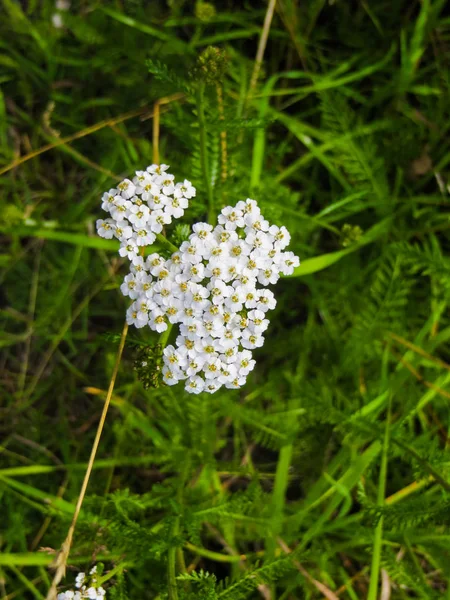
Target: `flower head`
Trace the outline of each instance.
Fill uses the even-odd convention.
[[[172,385],[184,380],[186,392],[197,394],[202,392],[213,393],[223,386],[232,389],[240,388],[255,365],[251,352],[264,344],[264,333],[269,325],[268,312],[276,306],[274,294],[266,286],[276,283],[281,274],[291,275],[300,260],[292,252],[283,252],[291,238],[286,228],[272,225],[264,218],[256,202],[250,199],[222,209],[215,227],[206,223],[195,224],[189,237],[168,260],[154,252],[144,260],[140,254],[140,248],[148,246],[172,219],[182,216],[196,190],[189,181],[175,183],[174,176],[167,172],[168,165],[152,165],[145,171],[138,171],[132,181],[128,179],[102,196],[102,207],[112,218],[97,221],[98,234],[107,238],[118,237],[121,242],[119,254],[131,260],[130,271],[120,287],[122,293],[133,301],[127,312],[127,323],[140,328],[147,326],[159,333],[167,330],[168,323],[179,325],[179,333],[174,346],[167,346],[162,353],[162,374],[165,384]],[[77,579],[77,587],[83,587],[84,581],[82,572]],[[95,587],[86,590],[94,598]]]

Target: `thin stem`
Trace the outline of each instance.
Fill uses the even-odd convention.
[[[25,409],[27,404],[34,392],[46,368],[48,363],[61,342],[66,333],[72,324],[78,317],[94,296],[102,290],[105,284],[112,276],[110,272],[107,277],[98,284],[90,294],[86,295],[70,316],[66,320],[60,330],[53,339],[52,343],[44,355],[35,372],[28,387],[23,393],[21,399],[21,408]]]
[[[152,137],[153,147],[153,164],[159,164],[159,143],[160,121],[160,104],[157,100],[154,105],[153,116],[153,133]]]
[[[367,600],[376,600],[378,591],[378,586],[380,571],[381,552],[383,528],[383,517],[381,517],[375,530],[372,559],[369,588],[368,593]],[[387,415],[381,462],[377,499],[377,505],[382,507],[385,503],[386,482],[388,459],[388,452],[390,436],[391,400],[389,399],[388,413]]]
[[[85,475],[72,520],[65,540],[53,564],[56,571],[52,584],[47,596],[47,600],[56,600],[57,586],[65,574],[66,565],[70,551],[74,532],[84,498],[94,463],[110,402],[114,388],[115,383],[128,330],[128,324],[125,322],[122,333],[114,367],[104,405],[94,441]]]
[[[270,29],[276,4],[276,0],[269,0],[268,7],[266,13],[263,27],[260,38],[254,65],[246,100],[249,100],[256,85],[262,63]]]
[[[152,134],[153,156],[153,163],[160,164],[159,142],[160,136],[160,122],[161,106],[169,104],[180,99],[184,98],[185,94],[179,92],[169,96],[161,98],[156,101],[154,105],[153,114],[153,129]]]
[[[227,148],[227,132],[224,130],[220,132],[220,139],[221,161],[221,177],[222,183],[226,181],[228,173]],[[224,112],[223,91],[222,84],[218,83],[216,87],[218,106],[219,118],[221,122],[225,120]]]
[[[161,234],[157,234],[156,237],[157,241],[165,248],[173,253],[173,252],[177,252],[179,249],[173,244],[164,236]]]
[[[0,169],[0,175],[1,175],[31,159],[43,153],[60,146],[70,143],[75,140],[91,134],[103,128],[112,126],[123,122],[127,120],[146,113],[150,116],[154,116],[148,111],[148,107],[143,107],[123,114],[115,118],[105,120],[79,131],[72,135],[59,139],[36,150],[34,150],[23,156],[13,161],[4,167]]]
[[[22,362],[20,375],[18,380],[19,398],[21,397],[24,391],[29,363],[29,359],[31,346],[31,342],[34,328],[32,324],[34,320],[37,295],[41,257],[42,245],[43,241],[40,241],[36,253],[30,291],[28,309],[28,315],[30,324],[25,344],[25,348],[24,357]]]
[[[100,578],[98,578],[97,585],[101,586],[106,582],[116,575],[118,573],[122,573],[128,566],[132,566],[132,564],[130,563],[122,562]]]
[[[208,222],[214,225],[215,215],[214,202],[209,167],[207,141],[206,124],[204,108],[204,94],[205,88],[204,83],[200,83],[199,86],[197,96],[197,107],[200,141],[200,159],[203,179],[207,194],[208,202]]]
[[[288,444],[280,449],[276,471],[274,487],[272,494],[272,519],[273,525],[271,534],[266,541],[266,546],[269,559],[275,555],[275,549],[277,544],[276,537],[280,533],[285,501],[285,496],[289,478],[289,470],[292,456],[293,448],[292,444]]]
[[[428,478],[422,479],[416,482],[416,480],[407,486],[399,490],[387,498],[385,500],[385,504],[390,505],[402,500],[409,495],[418,491],[429,484],[434,481],[434,477],[430,475]]]
[[[159,343],[163,350],[166,346],[172,329],[173,324],[169,323],[167,329],[163,332],[161,334],[159,339]]]
[[[178,600],[178,592],[176,580],[176,562],[177,548],[178,547],[174,546],[168,549],[168,563],[167,567],[168,583],[168,594],[169,600]],[[179,532],[180,519],[176,516],[172,530],[172,536],[176,536]]]
[[[245,560],[247,560],[247,556],[244,554],[223,554],[204,548],[196,546],[188,542],[186,542],[184,546],[186,549],[200,556],[207,558],[216,562],[231,563],[239,563]]]
[[[19,580],[24,584],[33,595],[36,600],[44,600],[44,597],[35,586],[33,581],[31,581],[20,571],[14,565],[10,564],[9,567],[14,573]]]

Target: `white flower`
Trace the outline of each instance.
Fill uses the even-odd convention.
[[[144,261],[143,257],[139,255],[135,257],[131,260],[130,271],[134,273],[141,273],[145,271],[145,268]]]
[[[116,196],[113,204],[111,208],[111,215],[114,220],[118,221],[127,218],[130,213],[130,209],[133,207],[133,203],[125,199],[120,196]]]
[[[205,384],[204,391],[210,393],[210,394],[214,393],[221,387],[219,383],[211,379],[206,381],[205,380]]]
[[[271,265],[273,266],[268,266],[259,272],[258,277],[258,281],[261,285],[266,286],[270,284],[275,284],[278,280],[280,276],[279,271],[275,265]]]
[[[262,218],[260,214],[252,211],[244,215],[245,233],[248,234],[252,232],[252,231],[257,232],[261,231],[266,232],[269,230],[270,225],[268,221]]]
[[[291,237],[287,229],[283,225],[280,229],[276,226],[272,226],[269,228],[269,232],[274,238],[274,247],[278,249],[282,250],[288,246],[290,242]]]
[[[138,256],[139,248],[135,239],[130,237],[128,240],[122,242],[119,251],[120,256],[126,257],[130,260],[134,260],[133,259]]]
[[[163,211],[162,209],[152,210],[148,222],[152,231],[156,233],[161,233],[165,224],[171,223],[171,216]]]
[[[180,379],[179,372],[179,370],[175,367],[174,366],[170,367],[166,365],[165,364],[162,370],[163,377],[163,381],[168,385],[176,385]]]
[[[244,216],[243,212],[235,207],[229,207],[222,209],[221,213],[218,217],[218,223],[224,225],[226,229],[230,230],[234,230],[238,227],[244,227],[245,223]]]
[[[175,324],[180,322],[182,314],[182,306],[181,302],[175,299],[171,299],[173,300],[168,301],[165,312],[167,318],[171,324]]]
[[[173,368],[186,364],[187,360],[185,355],[183,356],[180,352],[170,345],[165,348],[163,352],[165,359],[165,363],[170,364]]]
[[[160,333],[166,330],[168,326],[167,325],[166,318],[164,312],[157,308],[154,309],[149,317],[148,321],[150,328]]]
[[[213,380],[217,379],[220,375],[222,363],[218,357],[212,357],[206,360],[203,368],[205,375],[206,380],[213,379]]]
[[[191,241],[186,241],[181,244],[180,248],[181,258],[182,262],[197,263],[201,261],[202,257],[201,248]]]
[[[141,205],[133,204],[130,209],[130,212],[128,216],[128,220],[133,224],[136,230],[143,228],[149,220],[150,213],[150,209],[144,204]]]
[[[100,219],[96,221],[97,234],[102,237],[108,239],[112,239],[115,233],[116,227],[114,219],[108,219],[104,220]]]
[[[191,377],[197,373],[203,368],[205,361],[205,360],[201,355],[197,355],[199,356],[191,357],[187,363],[186,370],[186,374]]]
[[[170,215],[171,217],[178,218],[182,217],[184,214],[184,209],[187,208],[187,200],[182,198],[181,199],[173,198],[170,202],[166,210],[166,214]]]
[[[153,299],[154,292],[153,279],[151,275],[144,271],[137,273],[136,282],[137,286],[136,289],[139,295],[145,296],[149,299]]]
[[[294,271],[294,268],[299,266],[300,262],[298,257],[293,254],[293,252],[284,252],[281,259],[280,269],[283,275],[292,275]]]
[[[252,331],[256,333],[263,333],[268,328],[269,324],[269,320],[265,316],[265,312],[258,310],[252,310],[248,312],[248,320],[249,318],[248,328]]]
[[[235,313],[237,313],[243,310],[244,302],[245,302],[246,292],[244,286],[237,286],[232,292],[225,300],[225,306],[230,310]]]
[[[233,380],[229,381],[225,384],[226,388],[233,389],[237,389],[245,385],[246,381],[246,377],[242,376],[238,376],[233,379]]]
[[[261,212],[258,206],[256,201],[251,199],[247,198],[245,202],[241,201],[236,205],[237,209],[242,211],[244,215],[247,214],[251,214],[255,215],[260,216]]]
[[[183,197],[189,199],[196,195],[196,189],[192,186],[191,182],[185,179],[183,183],[177,183],[174,193],[175,197]]]
[[[52,18],[52,23],[55,28],[60,29],[64,26],[62,15],[59,13],[54,13],[51,18]]]
[[[126,179],[123,181],[117,186],[119,191],[123,198],[128,199],[134,196],[135,191],[136,187],[129,179]]]
[[[274,309],[276,305],[276,301],[273,293],[269,290],[260,290],[258,293],[256,308],[264,312]]]
[[[138,188],[138,186],[146,181],[151,181],[151,177],[149,173],[145,171],[140,170],[142,171],[136,171],[136,175],[133,179],[133,183],[135,184],[136,188]]]
[[[123,282],[120,287],[121,291],[124,296],[128,296],[132,299],[136,299],[139,294],[138,279],[134,273],[129,273],[131,274],[126,275]]]
[[[120,220],[115,223],[115,229],[114,233],[115,237],[119,239],[120,241],[124,241],[132,237],[133,237],[133,229],[126,220]]]
[[[222,335],[219,340],[221,352],[225,352],[227,350],[238,346],[239,342],[239,338],[241,337],[241,331],[239,327],[230,326],[225,329]]]
[[[137,231],[135,235],[136,242],[138,246],[147,246],[151,244],[155,241],[156,237],[154,233],[150,231],[149,232],[146,228],[142,228]]]
[[[245,241],[240,239],[231,240],[226,243],[226,250],[229,255],[231,260],[237,259],[243,257],[249,256],[252,251],[252,247]]]
[[[238,354],[236,358],[237,358],[236,362],[238,366],[240,376],[244,377],[255,367],[256,361],[252,359],[252,353],[248,350],[244,350]]]
[[[187,274],[186,275],[190,281],[197,283],[201,282],[204,278],[205,274],[205,266],[200,262],[198,263],[189,263],[183,270],[183,274]]]
[[[117,189],[113,188],[108,191],[110,192],[105,192],[102,196],[102,204],[101,206],[102,210],[106,211],[107,212],[111,212],[115,198],[118,194],[119,193]]]
[[[70,1],[66,0],[57,0],[55,4],[55,8],[62,11],[66,11],[70,9],[70,5],[71,5]]]
[[[210,293],[210,297],[213,303],[217,305],[223,305],[224,299],[229,297],[233,291],[233,289],[231,286],[227,286],[221,279],[216,278],[212,278],[206,287]]]
[[[188,378],[184,389],[190,393],[198,394],[201,393],[204,389],[205,385],[205,381],[199,376],[192,376]]]
[[[264,339],[262,335],[247,328],[243,330],[241,339],[241,343],[244,348],[248,349],[252,349],[260,347],[264,344]]]
[[[155,164],[151,164],[146,170],[150,173],[155,174],[159,176],[169,168],[169,165],[163,164],[159,165]]]
[[[127,310],[126,317],[126,321],[128,325],[133,325],[138,328],[144,327],[146,323],[141,319],[139,319],[139,313],[138,306],[135,301]]]
[[[210,302],[208,299],[211,293],[203,286],[192,282],[189,286],[185,296],[185,306],[191,306],[195,310],[201,310],[203,311],[209,306]]]
[[[226,364],[221,363],[221,370],[219,375],[217,379],[220,384],[224,385],[229,384],[236,379],[237,375],[237,370],[236,365],[224,363]]]
[[[156,183],[161,186],[162,190],[165,195],[173,195],[175,190],[174,179],[174,175],[166,173],[162,173],[156,180]]]

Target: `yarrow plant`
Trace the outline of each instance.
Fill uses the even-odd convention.
[[[238,388],[245,384],[247,375],[256,366],[251,352],[264,344],[264,333],[269,325],[267,313],[277,305],[273,292],[265,288],[277,282],[281,274],[290,276],[300,260],[291,252],[283,252],[291,240],[287,228],[271,225],[263,216],[255,200],[248,199],[222,209],[215,227],[207,223],[195,223],[189,237],[168,260],[155,252],[144,258],[138,248],[152,243],[164,224],[182,215],[195,191],[189,181],[174,185],[173,176],[165,174],[167,165],[152,165],[142,172],[137,172],[133,182],[126,180],[103,197],[103,207],[113,218],[97,222],[98,233],[104,237],[116,237],[121,241],[120,254],[130,259],[130,271],[121,286],[122,293],[134,300],[127,312],[127,323],[140,328],[147,326],[159,333],[166,331],[170,325],[179,324],[179,333],[174,346],[170,345],[163,349],[163,379],[166,384],[173,385],[184,379],[186,391],[197,394],[201,392],[213,393],[221,387]],[[179,201],[174,210],[173,200]]]
[[[58,600],[80,600],[84,599],[95,600],[106,600],[106,593],[103,587],[97,585],[97,568],[95,565],[90,571],[88,576],[83,572],[78,573],[75,580],[75,584],[76,590],[67,590],[59,594],[58,595]]]

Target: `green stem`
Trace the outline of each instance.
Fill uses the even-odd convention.
[[[238,554],[234,555],[223,554],[210,550],[196,546],[188,542],[185,543],[185,548],[190,551],[200,556],[207,558],[216,562],[227,563],[237,563],[243,561],[246,557]]]
[[[40,600],[45,600],[44,596],[43,596],[30,580],[24,575],[12,564],[8,566],[15,574],[18,579],[23,583],[34,596],[35,599]]]
[[[129,563],[124,562],[118,565],[106,574],[98,579],[97,585],[101,586],[106,582],[112,578],[118,573],[122,573],[125,568],[133,566]]]
[[[289,471],[293,449],[293,445],[289,444],[281,448],[279,454],[275,477],[274,488],[272,494],[272,500],[271,504],[272,508],[272,534],[266,539],[266,547],[269,559],[274,557],[276,546],[276,536],[281,531],[284,507],[285,503],[285,496],[289,478]]]
[[[170,322],[166,325],[168,325],[167,329],[163,332],[161,334],[159,339],[159,343],[161,346],[162,351],[167,345],[169,338],[173,326]]]
[[[200,82],[197,95],[197,110],[199,127],[200,145],[200,159],[203,179],[207,194],[208,202],[208,222],[214,225],[215,217],[214,201],[209,168],[207,143],[206,124],[204,108],[205,103],[204,98],[204,84]]]
[[[172,252],[176,252],[180,249],[173,244],[165,237],[161,234],[157,234],[156,237],[157,241],[159,242],[161,246]]]
[[[168,580],[168,596],[169,600],[178,600],[178,592],[176,580],[176,562],[177,548],[178,547],[174,546],[168,549],[168,564],[167,568]],[[177,516],[172,527],[172,536],[176,536],[179,532],[180,520]]]
[[[381,517],[376,528],[374,538],[372,559],[369,588],[367,598],[367,600],[376,600],[378,593],[378,586],[380,569],[383,527],[383,517]],[[386,419],[386,426],[382,452],[377,499],[377,505],[382,507],[385,503],[386,482],[388,459],[388,451],[390,435],[391,399],[389,399],[388,413]]]
[[[168,596],[169,600],[178,600],[178,591],[176,579],[177,565],[177,557],[180,570],[184,570],[184,559],[182,555],[182,549],[178,546],[171,546],[168,551],[168,562],[167,566],[168,586]],[[180,485],[177,492],[177,501],[180,507],[183,505],[183,492],[190,462],[185,463],[180,475],[181,475]],[[174,520],[171,532],[171,537],[175,538],[180,532],[181,517],[177,516]]]

